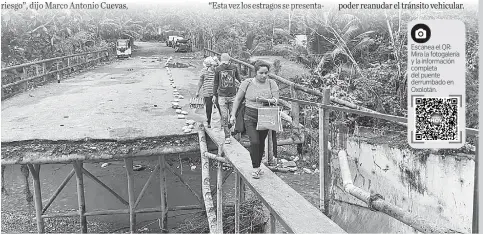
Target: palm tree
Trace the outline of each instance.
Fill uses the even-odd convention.
[[[335,61],[349,62],[361,76],[363,73],[356,59],[356,55],[360,55],[366,48],[375,43],[373,39],[369,37],[375,31],[366,31],[360,19],[353,15],[349,14],[343,14],[333,11],[329,11],[324,13],[322,22],[313,16],[312,19],[320,27],[316,30],[312,30],[314,34],[323,38],[324,40],[332,45],[332,49],[324,53],[316,69],[317,72],[320,72],[328,62],[332,61],[337,62]],[[324,31],[327,33],[322,33]]]
[[[112,17],[108,18],[107,13],[108,13],[106,10],[105,16],[101,22],[100,21],[101,29],[108,33],[103,35],[105,37],[113,39],[113,37],[118,38],[128,37],[129,38],[138,38],[141,34],[144,27],[140,24],[143,23],[138,21],[133,21],[128,15],[122,14],[117,17]],[[112,14],[114,13],[108,12]]]

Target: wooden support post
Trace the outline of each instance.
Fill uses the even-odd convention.
[[[198,133],[200,146],[201,157],[202,183],[202,187],[203,199],[205,203],[205,210],[208,221],[210,233],[215,233],[217,228],[216,225],[216,216],[215,209],[213,205],[213,201],[210,189],[210,175],[209,171],[210,167],[210,162],[208,158],[205,154],[207,151],[207,146],[205,130],[203,125],[201,125]]]
[[[217,229],[218,233],[223,233],[223,193],[222,195],[223,189],[222,191],[223,183],[223,169],[222,171],[223,166],[222,162],[218,161],[217,164]],[[223,156],[222,146],[219,147],[218,152],[219,157]]]
[[[246,198],[246,186],[244,182],[244,179],[240,177],[240,201],[241,203],[245,202]]]
[[[24,66],[22,69],[23,71],[21,79],[23,80],[28,78],[28,71]],[[26,81],[22,83],[21,87],[24,91],[28,90],[28,81]]]
[[[270,214],[270,233],[274,234],[275,232],[276,234],[276,219],[272,212]]]
[[[57,75],[57,82],[60,83],[60,75],[59,68],[59,64],[57,61],[56,65]]]
[[[77,188],[79,212],[80,219],[81,231],[83,233],[87,233],[87,220],[85,215],[86,209],[84,191],[84,185],[82,167],[83,169],[83,163],[81,162],[76,162],[78,161],[72,163],[76,174],[77,184]]]
[[[44,223],[42,216],[42,200],[41,195],[40,180],[39,176],[40,172],[40,167],[39,163],[34,165],[28,164],[28,167],[32,175],[34,184],[34,191],[35,203],[36,213],[37,229],[39,233],[43,233],[45,232],[45,228]]]
[[[301,128],[300,130],[300,107],[298,102],[291,102],[291,109],[293,121],[293,126],[296,127],[299,134],[304,134],[302,130]],[[294,84],[292,83],[290,86],[291,97],[294,99],[298,99],[297,91],[295,88]],[[303,144],[297,144],[297,151],[301,160],[303,157]]]
[[[42,211],[42,214],[44,214],[47,209],[48,209],[55,199],[60,193],[73,176],[75,172],[75,169],[73,169],[64,180],[58,188],[51,197],[45,206]]]
[[[160,204],[161,210],[161,220],[160,227],[162,232],[164,233],[168,233],[167,223],[168,213],[167,195],[166,176],[166,169],[165,157],[163,156],[159,156],[158,160],[160,169],[159,168],[160,186],[160,198],[161,206]]]
[[[267,152],[267,161],[268,165],[273,165],[274,161],[273,143],[273,131],[271,130],[268,131],[267,140],[267,144],[266,144],[268,148],[266,152]]]
[[[222,208],[223,203],[222,188],[223,184],[222,183],[223,173],[222,166],[222,162],[218,162],[217,177],[217,223],[218,233],[223,233],[223,206]]]
[[[320,193],[319,202],[319,208],[322,209],[323,208],[324,213],[327,217],[329,214],[329,192],[328,190],[330,182],[330,162],[328,146],[328,123],[329,111],[319,106],[319,172],[319,189]],[[324,89],[323,104],[328,105],[330,102],[330,89]]]
[[[42,78],[42,82],[43,84],[46,80],[45,73],[46,75],[46,64],[44,63],[42,63],[42,74],[45,76],[41,76],[44,78]]]
[[[236,171],[235,180],[235,232],[236,234],[240,233],[240,213],[241,195],[241,177],[238,172],[239,171]]]
[[[479,144],[478,137],[476,143],[475,163],[474,169],[475,171],[474,187],[473,202],[473,212],[472,229],[472,233],[479,233],[479,228],[478,224],[479,218],[478,219],[479,214],[478,205],[479,207],[478,190],[478,169],[479,153],[478,155],[479,149]]]
[[[130,225],[130,232],[132,233],[136,233],[136,223],[135,202],[135,198],[136,200],[134,188],[133,167],[133,159],[131,158],[126,158],[125,160],[124,158],[125,164],[125,166],[127,174],[128,187],[129,205]]]

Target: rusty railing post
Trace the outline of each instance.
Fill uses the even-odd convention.
[[[319,172],[319,189],[320,193],[319,198],[319,206],[322,210],[322,206],[325,215],[329,216],[329,187],[331,179],[330,174],[330,162],[328,146],[328,132],[329,110],[324,108],[323,106],[319,106]],[[323,94],[324,94],[322,104],[327,105],[330,103],[330,89],[326,88]]]
[[[241,193],[241,176],[240,176],[238,171],[234,170],[236,171],[235,178],[235,232],[236,234],[240,233],[240,213]]]
[[[163,233],[167,233],[168,231],[167,227],[168,221],[168,212],[167,193],[166,172],[166,161],[165,156],[159,156],[158,159],[159,166],[160,188],[161,214],[161,232]]]
[[[217,161],[217,209],[216,213],[217,221],[217,225],[216,223],[218,233],[223,233],[223,188],[222,190],[223,184],[223,163],[219,161]],[[218,155],[219,157],[223,157],[222,145],[218,149]]]
[[[73,162],[73,164],[77,181],[77,188],[79,215],[80,219],[81,231],[83,233],[87,233],[88,230],[87,225],[87,220],[85,214],[86,212],[85,195],[84,193],[85,189],[83,177],[83,172],[82,170],[83,166],[83,162],[79,162],[75,161],[77,162]]]

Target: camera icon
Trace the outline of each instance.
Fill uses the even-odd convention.
[[[429,27],[427,25],[423,24],[417,24],[413,26],[411,32],[411,36],[414,42],[419,43],[425,43],[430,40],[431,35],[431,31]]]
[[[416,30],[415,34],[415,38],[418,39],[425,39],[427,36],[426,30],[425,30],[421,28],[417,30]]]

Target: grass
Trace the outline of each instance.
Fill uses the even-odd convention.
[[[303,66],[303,65],[287,59],[282,57],[283,56],[254,56],[253,59],[260,59],[265,60],[272,63],[276,60],[280,60],[281,68],[281,70],[278,75],[286,79],[291,80],[292,80],[293,77],[297,76],[306,75],[310,75],[310,73],[308,69]]]

